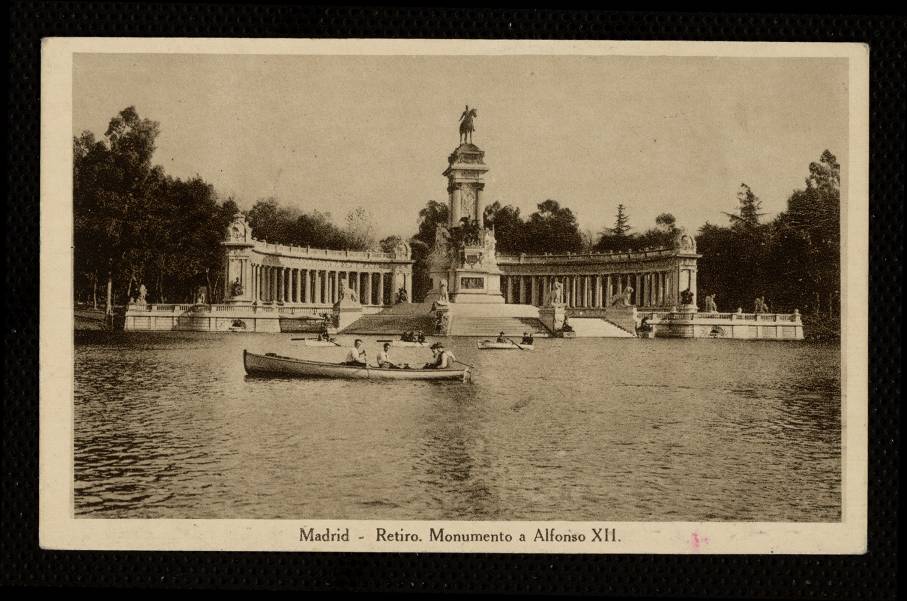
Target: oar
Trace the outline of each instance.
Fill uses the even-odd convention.
[[[453,362],[458,363],[465,366],[474,369],[478,369],[474,366],[458,360],[457,359],[453,359]]]
[[[515,343],[512,339],[508,338],[505,338],[509,341],[516,346],[517,346],[518,349],[522,351],[526,350],[519,344]]]

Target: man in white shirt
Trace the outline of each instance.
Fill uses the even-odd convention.
[[[385,368],[399,368],[400,366],[392,362],[389,355],[390,351],[391,343],[384,343],[382,350],[378,353],[377,357],[377,361],[378,367]]]
[[[348,351],[345,363],[348,365],[366,366],[367,362],[366,353],[362,339],[356,339],[354,342],[354,347]]]

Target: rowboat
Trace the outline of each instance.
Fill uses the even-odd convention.
[[[480,350],[518,350],[520,349],[529,351],[534,350],[534,345],[526,344],[521,344],[514,342],[501,342],[489,340],[484,340],[480,341],[477,341],[477,348]]]
[[[362,367],[285,357],[270,353],[263,355],[253,353],[243,350],[244,367],[248,375],[261,376],[276,376],[310,378],[389,380],[421,380],[468,381],[470,374],[468,369],[392,369],[372,367]]]
[[[379,343],[388,342],[390,343],[392,347],[405,348],[413,348],[417,347],[419,348],[428,347],[430,343],[424,342],[407,341],[397,340],[378,340]]]
[[[303,341],[305,346],[310,347],[332,347],[343,346],[338,343],[329,341],[313,339],[306,339]]]

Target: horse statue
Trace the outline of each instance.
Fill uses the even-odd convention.
[[[477,116],[477,112],[475,108],[470,109],[467,104],[464,111],[461,115],[459,129],[461,143],[472,143],[472,134],[475,129],[474,124],[474,120]]]

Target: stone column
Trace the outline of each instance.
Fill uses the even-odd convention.
[[[313,298],[312,302],[315,304],[321,303],[321,282],[320,271],[316,269],[312,270],[313,278]]]
[[[373,304],[372,281],[372,276],[371,272],[366,272],[365,276],[366,280],[365,281],[366,285],[365,287],[367,300],[365,304],[369,305]]]
[[[578,306],[578,298],[579,278],[575,275],[571,275],[571,302],[570,306],[574,307]]]

